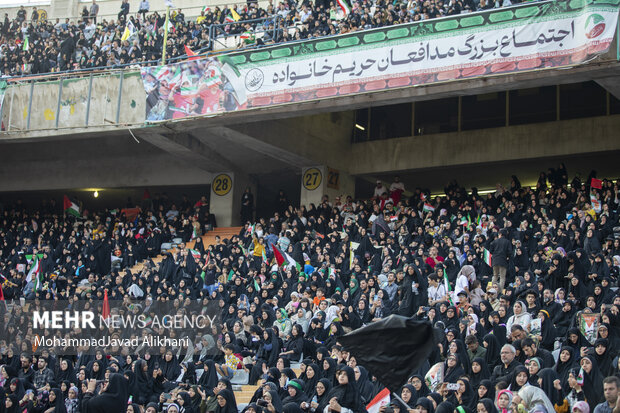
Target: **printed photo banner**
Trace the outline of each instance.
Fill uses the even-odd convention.
[[[583,313],[579,315],[579,327],[581,332],[586,339],[593,345],[597,338],[599,324],[600,322],[600,314],[592,313]]]
[[[142,75],[147,95],[147,121],[157,121],[340,96],[483,76],[580,64],[608,51],[616,31],[620,0],[607,0],[591,2],[573,0],[539,3],[415,23],[292,44],[278,45],[262,49],[228,54],[164,66],[143,68]]]

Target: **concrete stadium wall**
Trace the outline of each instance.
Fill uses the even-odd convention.
[[[463,132],[438,134],[367,142],[353,145],[348,165],[349,172],[354,175],[385,173],[391,171],[405,171],[409,170],[524,159],[553,157],[585,153],[612,151],[620,149],[620,140],[617,133],[620,128],[620,115],[608,116],[479,130]]]

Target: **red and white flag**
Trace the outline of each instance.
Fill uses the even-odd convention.
[[[375,396],[366,407],[367,413],[379,413],[381,407],[389,404],[391,399],[390,398],[390,391],[386,388],[385,388]]]

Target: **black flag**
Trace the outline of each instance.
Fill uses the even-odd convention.
[[[435,343],[433,328],[428,321],[418,321],[398,315],[392,315],[341,337],[337,340],[356,358],[357,363],[363,366],[391,391],[395,393],[422,364],[433,350]]]

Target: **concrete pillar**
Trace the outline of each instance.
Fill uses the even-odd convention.
[[[210,211],[215,215],[218,227],[224,227],[237,226],[241,225],[240,219],[241,201],[241,197],[246,188],[250,187],[256,202],[256,186],[251,180],[249,176],[244,174],[231,172],[223,172],[219,173],[215,173],[211,184]]]
[[[323,165],[305,168],[302,171],[301,194],[300,205],[304,205],[307,207],[312,203],[316,205],[320,204],[323,195],[328,195],[331,202],[338,196],[346,198],[349,195],[354,197],[355,193],[355,178],[345,171]]]
[[[51,5],[50,13],[49,14],[48,19],[60,18],[63,23],[64,19],[68,17],[74,19],[80,15],[81,10],[79,2],[79,0],[54,0]],[[83,3],[81,7],[85,6],[90,7],[90,3]]]

